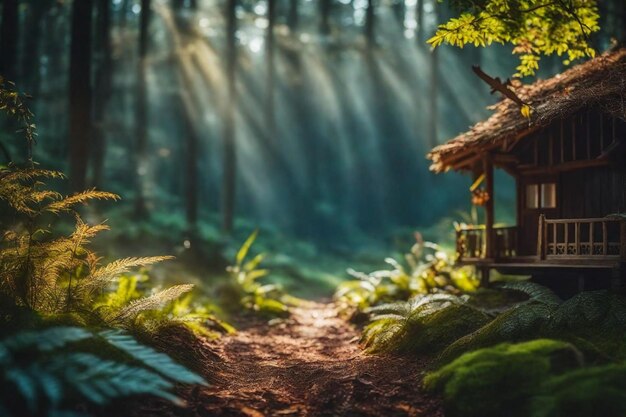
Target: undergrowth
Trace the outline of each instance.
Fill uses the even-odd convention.
[[[416,242],[409,252],[405,254],[402,261],[390,257],[384,260],[392,267],[388,270],[379,270],[366,274],[349,268],[348,273],[357,279],[343,282],[339,285],[335,293],[334,298],[341,310],[349,313],[362,312],[375,305],[398,301],[405,301],[420,295],[438,293],[458,294],[474,291],[478,286],[479,282],[472,268],[455,266],[451,256],[434,243],[424,241],[419,233],[415,233]]]
[[[269,274],[269,270],[262,268],[261,264],[265,257],[263,252],[250,257],[250,251],[258,235],[258,230],[255,230],[244,242],[236,254],[234,264],[228,267],[227,271],[231,279],[222,289],[222,296],[227,305],[237,308],[242,307],[248,311],[256,312],[269,315],[288,315],[288,308],[285,299],[292,300],[292,298],[286,297],[279,285],[259,282]]]
[[[78,401],[100,405],[119,397],[141,394],[155,395],[177,403],[181,401],[171,392],[174,383],[205,384],[203,379],[175,362],[169,356],[137,342],[122,329],[145,335],[158,332],[162,325],[180,324],[204,335],[233,331],[231,327],[188,298],[180,298],[192,290],[193,285],[184,284],[162,289],[138,288],[138,275],[131,274],[132,270],[170,259],[170,256],[128,257],[105,263],[90,247],[90,241],[99,233],[109,229],[105,223],[87,224],[79,214],[78,207],[93,200],[119,200],[118,195],[93,189],[65,196],[47,186],[46,181],[63,179],[62,173],[39,168],[30,157],[36,133],[31,114],[18,94],[5,88],[0,79],[0,109],[17,120],[25,137],[29,158],[23,166],[12,163],[0,167],[0,213],[3,219],[0,229],[0,333],[4,338],[0,343],[0,377],[3,389],[0,393],[0,415],[35,416],[83,415],[67,408]],[[59,233],[59,222],[63,215],[72,217],[75,225],[70,233]]]
[[[77,402],[87,402],[97,405],[104,405],[119,398],[134,395],[147,394],[163,398],[181,405],[183,401],[171,392],[175,383],[206,385],[204,379],[173,361],[166,355],[139,343],[131,336],[116,330],[108,330],[96,332],[77,327],[52,327],[43,330],[18,332],[0,341],[0,414],[7,417],[31,415],[44,416],[58,416],[63,415],[82,416],[87,414],[75,410]]]

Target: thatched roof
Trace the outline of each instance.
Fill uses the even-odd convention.
[[[442,172],[454,166],[459,166],[458,162],[488,149],[493,149],[525,136],[547,125],[556,118],[567,117],[584,107],[598,106],[608,113],[626,120],[626,48],[619,48],[588,61],[546,80],[539,80],[529,85],[518,85],[513,91],[534,109],[530,119],[525,118],[521,115],[519,106],[509,99],[505,99],[490,107],[494,112],[487,120],[477,123],[468,131],[433,149],[427,157],[432,160],[431,171]]]

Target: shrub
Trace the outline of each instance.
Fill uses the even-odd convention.
[[[479,417],[501,416],[503,412],[511,416],[528,416],[530,398],[537,393],[542,382],[552,375],[561,373],[565,370],[582,365],[582,355],[573,345],[564,342],[542,339],[518,344],[501,344],[496,346],[467,353],[436,371],[427,375],[424,381],[426,388],[443,393],[447,411],[450,416]]]

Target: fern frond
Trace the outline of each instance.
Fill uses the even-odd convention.
[[[146,369],[103,359],[89,353],[73,353],[66,355],[60,355],[56,357],[42,369],[34,368],[41,373],[47,373],[51,375],[59,375],[63,382],[77,391],[90,401],[96,404],[103,405],[116,398],[132,395],[145,394],[154,395],[181,405],[181,399],[167,391],[173,387],[172,383],[156,373]]]
[[[153,369],[171,380],[182,383],[207,385],[205,380],[201,377],[175,362],[168,356],[149,347],[140,344],[131,336],[116,330],[109,330],[98,333],[100,336],[107,340],[110,344],[127,353],[135,359],[139,361],[144,365]]]
[[[59,348],[71,343],[86,339],[92,336],[90,332],[82,328],[74,327],[55,327],[50,329],[35,331],[25,331],[18,333],[3,340],[0,345],[9,351],[18,352],[28,349],[34,349],[45,352]],[[2,355],[0,355],[0,363],[2,360]]]
[[[511,282],[502,284],[500,287],[501,288],[517,291],[527,294],[529,298],[529,301],[539,302],[548,305],[555,306],[560,305],[562,301],[553,291],[546,287],[532,282],[525,281],[523,282]]]
[[[150,265],[156,263],[172,259],[172,256],[154,256],[152,257],[130,257],[116,260],[104,266],[97,268],[92,272],[86,285],[89,287],[101,287],[113,279],[122,274],[129,272],[131,268]]]
[[[411,304],[408,302],[397,302],[393,303],[389,303],[383,304],[365,309],[366,313],[372,314],[373,319],[377,319],[379,315],[390,314],[394,314],[402,316],[407,317],[411,310]]]
[[[91,189],[72,195],[51,203],[44,207],[43,211],[46,211],[57,214],[64,211],[71,211],[76,204],[84,204],[91,200],[111,200],[116,201],[121,198],[117,195],[109,192],[99,191],[95,189]]]
[[[241,267],[252,245],[256,239],[259,233],[258,229],[255,229],[246,240],[239,250],[236,255],[236,265]]]
[[[126,320],[133,317],[142,312],[159,308],[165,304],[174,300],[184,294],[192,290],[194,286],[193,284],[183,284],[174,286],[145,298],[133,301],[129,305],[122,309],[120,311],[114,320]]]

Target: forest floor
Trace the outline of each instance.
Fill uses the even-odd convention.
[[[421,381],[428,363],[407,358],[367,355],[358,346],[359,330],[339,316],[333,303],[305,302],[301,306],[293,308],[290,318],[269,322],[254,322],[231,336],[226,336],[215,342],[204,342],[195,355],[206,360],[205,377],[211,382],[208,387],[195,388],[183,394],[187,403],[184,409],[175,410],[162,404],[145,404],[138,414],[197,416],[245,416],[249,417],[280,416],[442,416],[443,412],[438,399],[421,390]]]

